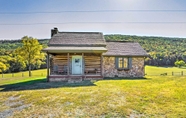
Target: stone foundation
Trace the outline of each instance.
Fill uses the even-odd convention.
[[[104,78],[101,76],[68,76],[70,77],[66,76],[49,76],[49,82],[62,82],[75,83],[80,82],[84,80],[100,80]]]
[[[144,75],[144,58],[142,57],[132,57],[132,68],[128,70],[119,70],[115,68],[115,57],[104,57],[103,62],[103,73],[104,77],[143,77]]]

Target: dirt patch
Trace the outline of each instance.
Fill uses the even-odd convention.
[[[9,97],[7,101],[4,103],[6,106],[10,107],[10,109],[2,111],[1,113],[0,111],[0,118],[6,118],[13,115],[14,111],[20,111],[24,109],[30,107],[28,106],[32,106],[29,104],[25,104],[23,103],[25,102],[20,100],[20,96],[15,96],[17,97],[14,96],[10,96],[12,97]]]
[[[130,114],[129,118],[146,118],[148,117],[144,114],[142,114],[134,110],[132,110],[132,112]]]

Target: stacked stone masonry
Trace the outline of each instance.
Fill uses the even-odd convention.
[[[104,57],[103,62],[103,72],[104,70],[103,75],[105,77],[143,77],[144,75],[144,58],[142,57],[132,57],[132,68],[128,70],[118,70],[115,65],[115,57]]]
[[[72,77],[73,78],[69,77],[59,77],[55,76],[57,77],[54,76],[52,77],[50,77],[49,80],[51,82],[70,82],[71,83],[76,82],[80,82],[84,80],[100,80],[104,78],[100,77],[94,77],[96,78],[92,77],[88,77],[84,76],[85,77],[81,76],[83,77],[74,77],[76,78]]]

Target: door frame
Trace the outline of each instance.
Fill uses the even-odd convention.
[[[82,75],[83,69],[83,60],[82,56],[78,55],[74,55],[76,56],[72,56],[72,75],[78,75]],[[74,72],[75,68],[74,70],[75,65],[74,67],[75,64],[74,61],[76,58],[80,59],[81,66],[80,69],[80,73],[76,74],[77,73],[74,74],[75,70]]]

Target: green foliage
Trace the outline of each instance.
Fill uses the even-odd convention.
[[[182,60],[179,61],[178,59],[175,63],[175,66],[179,67],[179,68],[183,66],[185,66],[186,63]]]
[[[20,56],[16,55],[14,54],[15,53],[11,54],[0,56],[0,62],[4,63],[6,66],[6,70],[3,71],[6,72],[6,71],[9,72],[18,72],[22,70],[26,67],[24,62],[22,60],[21,62]]]
[[[17,55],[14,53],[9,56],[11,56],[11,60],[9,62],[10,66],[9,71],[12,72],[18,72],[25,69],[26,65],[26,64],[23,60],[22,62],[22,57],[19,55]]]
[[[138,36],[120,35],[105,35],[105,39],[111,41],[109,40],[116,41],[127,41],[138,42],[147,52],[150,55],[148,59],[146,59],[145,64],[149,65],[160,66],[174,66],[174,62],[177,60],[184,60],[186,63],[186,38],[176,38],[158,37],[154,37]]]
[[[31,67],[32,65],[36,65],[37,67],[41,67],[39,66],[43,63],[42,62],[45,58],[45,54],[41,52],[42,48],[43,48],[42,45],[40,45],[37,39],[30,37],[26,36],[22,38],[22,42],[23,44],[22,46],[17,48],[15,51],[16,54],[19,55],[20,60],[26,63],[28,68],[29,68],[29,76],[31,76],[31,69],[32,71]]]
[[[9,69],[10,65],[8,62],[11,60],[10,56],[0,56],[0,58],[1,68],[0,69],[1,69],[0,72],[4,72]]]
[[[22,70],[27,70],[27,66],[25,60],[24,62],[21,56],[16,54],[15,52],[15,48],[16,49],[19,47],[23,46],[22,40],[0,40],[0,62],[4,63],[6,66],[6,70],[3,71],[6,72],[18,72]],[[39,69],[42,64],[43,69],[45,66],[46,68],[45,60],[41,61],[37,61],[36,64],[32,64],[32,69]],[[39,42],[43,47],[47,47],[47,44],[49,40],[47,39],[40,39]]]
[[[2,52],[9,51],[11,51],[21,46],[22,46],[22,40],[18,39],[20,40],[0,40],[0,55],[2,55]],[[38,39],[39,43],[43,45],[43,47],[46,47],[49,40],[50,39],[39,39],[39,41]]]
[[[7,68],[7,67],[4,63],[0,62],[0,72],[2,72],[8,69]]]

